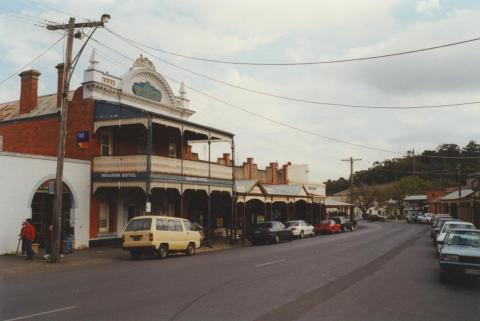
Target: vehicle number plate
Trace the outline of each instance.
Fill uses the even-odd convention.
[[[138,241],[143,237],[140,235],[134,235],[136,236],[132,236],[132,238],[134,241]]]
[[[480,275],[480,269],[465,269],[465,274],[474,275]]]

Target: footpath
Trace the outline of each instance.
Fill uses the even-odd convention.
[[[119,262],[130,260],[130,255],[128,251],[124,251],[118,246],[106,246],[104,247],[99,247],[77,250],[70,254],[66,254],[61,258],[59,263],[51,263],[47,260],[43,259],[42,255],[44,254],[43,249],[38,253],[32,261],[26,260],[24,256],[18,255],[0,255],[0,278],[11,277],[26,274],[54,272],[69,270],[76,268],[87,268],[90,266],[118,261]],[[233,245],[229,243],[220,242],[214,244],[210,247],[203,246],[196,250],[196,254],[225,250],[241,247],[246,245]],[[153,259],[157,257],[151,256],[144,259]]]

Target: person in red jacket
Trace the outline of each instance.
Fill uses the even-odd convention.
[[[33,224],[31,224],[31,219],[27,219],[25,222],[26,224],[21,233],[22,233],[22,237],[24,244],[25,242],[25,247],[27,256],[26,260],[33,260],[34,254],[32,247],[33,241],[34,241],[36,232]]]

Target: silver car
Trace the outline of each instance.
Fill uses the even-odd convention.
[[[448,275],[455,274],[462,274],[480,277],[480,230],[459,229],[450,231],[447,235],[439,256],[440,277],[443,281]]]

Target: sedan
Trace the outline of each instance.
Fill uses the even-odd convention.
[[[452,230],[446,235],[445,242],[441,250],[439,258],[440,276],[441,280],[445,280],[446,277],[452,274],[462,274],[480,277],[480,230]]]
[[[457,221],[453,221],[451,222],[447,222],[444,224],[437,237],[436,243],[437,245],[437,256],[438,256],[443,245],[446,236],[450,231],[458,229],[467,229],[472,230],[476,229],[474,225],[472,223],[466,222]]]
[[[283,223],[276,221],[270,221],[268,222],[263,222],[253,226],[253,227],[249,234],[248,238],[253,245],[261,243],[278,243],[284,240],[292,241],[293,237],[292,233]]]
[[[303,220],[296,220],[292,221],[289,221],[285,222],[286,227],[290,230],[293,236],[302,239],[306,236],[311,236],[311,237],[315,236],[315,234],[314,227],[310,224],[306,222]]]
[[[329,220],[324,220],[315,226],[315,230],[319,233],[326,233],[331,234],[336,233],[340,233],[341,225],[337,223],[333,220],[331,219],[327,219]]]

